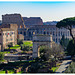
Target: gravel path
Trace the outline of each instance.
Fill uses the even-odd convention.
[[[71,62],[71,60],[64,60],[56,72],[56,73],[60,73],[64,72]]]

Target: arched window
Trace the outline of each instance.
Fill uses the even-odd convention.
[[[49,32],[46,33],[49,34]]]
[[[24,32],[24,35],[26,35],[26,32]]]
[[[57,42],[57,37],[56,39],[56,44]]]
[[[46,32],[43,33],[46,34]]]
[[[22,31],[19,33],[22,34]]]
[[[31,36],[31,32],[29,32],[29,36]]]

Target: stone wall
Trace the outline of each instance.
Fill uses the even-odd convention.
[[[45,45],[49,47],[52,47],[52,42],[53,44],[52,37],[51,35],[34,35],[33,38],[33,53],[32,57],[35,58],[40,56],[39,51],[39,47],[43,45],[45,46]]]

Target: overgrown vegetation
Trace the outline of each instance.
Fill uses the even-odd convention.
[[[40,57],[36,58],[34,63],[31,63],[30,67],[29,65],[29,69],[28,72],[31,73],[54,73],[58,67],[56,64],[57,58],[60,58],[62,57],[64,53],[62,47],[60,45],[56,45],[56,44],[51,48],[47,46],[41,46],[39,51],[40,53]],[[60,59],[58,59],[58,60],[59,60]]]
[[[74,41],[72,40],[70,40],[68,45],[67,48],[67,54],[73,56],[75,55],[75,50]]]
[[[7,64],[0,64],[0,72],[1,74],[5,74],[5,71],[8,70],[8,74],[12,74],[15,73],[15,69],[19,69],[17,68],[22,67],[22,69],[19,73],[18,71],[18,74],[25,73],[25,68],[29,65],[31,64],[29,63],[34,63],[36,61],[32,60],[30,61],[22,61],[14,62],[10,62]]]
[[[23,40],[21,39],[22,40],[18,39],[17,40],[17,44],[19,45],[23,44]]]
[[[8,44],[9,50],[11,46],[12,47],[13,47],[13,43],[12,42]]]
[[[0,53],[0,60],[3,60],[4,59],[4,55],[1,51]]]
[[[69,39],[67,37],[66,39],[64,35],[63,35],[60,41],[60,45],[65,49],[66,49],[69,42]]]
[[[40,55],[41,59],[45,60],[49,60],[50,58],[54,58],[55,60],[59,58],[63,57],[64,53],[64,50],[60,45],[54,44],[52,48],[50,48],[47,46],[41,46],[40,51]]]

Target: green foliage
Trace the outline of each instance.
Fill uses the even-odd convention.
[[[31,50],[32,52],[32,44],[33,46],[32,41],[24,41],[26,42],[22,42],[24,43],[19,46],[21,46],[21,50],[26,51],[30,51]]]
[[[45,60],[44,61],[48,60],[51,55],[50,54],[50,50],[52,49],[47,46],[41,46],[40,49],[39,53],[40,51],[40,55],[41,59]]]
[[[68,18],[64,19],[57,23],[56,27],[60,28],[64,28],[63,27],[69,30],[70,32],[70,34],[73,40],[74,40],[74,45],[75,43],[75,38],[72,32],[72,29],[75,24],[75,17],[70,17],[72,18]]]
[[[28,72],[31,73],[37,73],[37,72],[40,67],[40,66],[39,62],[34,62],[34,64],[33,62],[29,68]]]
[[[17,44],[19,45],[23,44],[23,40],[21,39],[22,40],[18,39],[17,40]]]
[[[4,58],[4,54],[0,52],[0,60],[3,60]]]
[[[23,43],[24,45],[32,47],[33,45],[32,41],[24,41]]]
[[[69,42],[69,39],[65,38],[65,36],[63,35],[60,41],[61,46],[64,48],[66,48]]]
[[[68,28],[70,26],[75,25],[75,17],[70,17],[72,18],[68,18],[64,19],[57,23],[56,27],[61,28],[61,27]]]
[[[54,72],[59,68],[57,67],[53,67],[50,69],[54,71],[52,72]]]
[[[41,46],[40,49],[40,55],[41,59],[43,59],[45,61],[49,60],[51,58],[55,58],[56,61],[58,59],[56,58],[61,58],[64,54],[63,48],[59,45],[55,44],[54,44],[52,48],[51,48],[47,46]]]
[[[12,48],[13,44],[12,42],[8,44],[9,50],[11,46]]]
[[[16,45],[12,47],[9,48],[11,49],[15,49],[20,48],[20,45]]]
[[[25,51],[29,51],[30,49],[30,47],[29,46],[21,45],[21,50]]]
[[[75,55],[75,50],[74,41],[72,40],[70,40],[68,46],[67,47],[67,51],[68,55],[72,55],[71,56]]]

